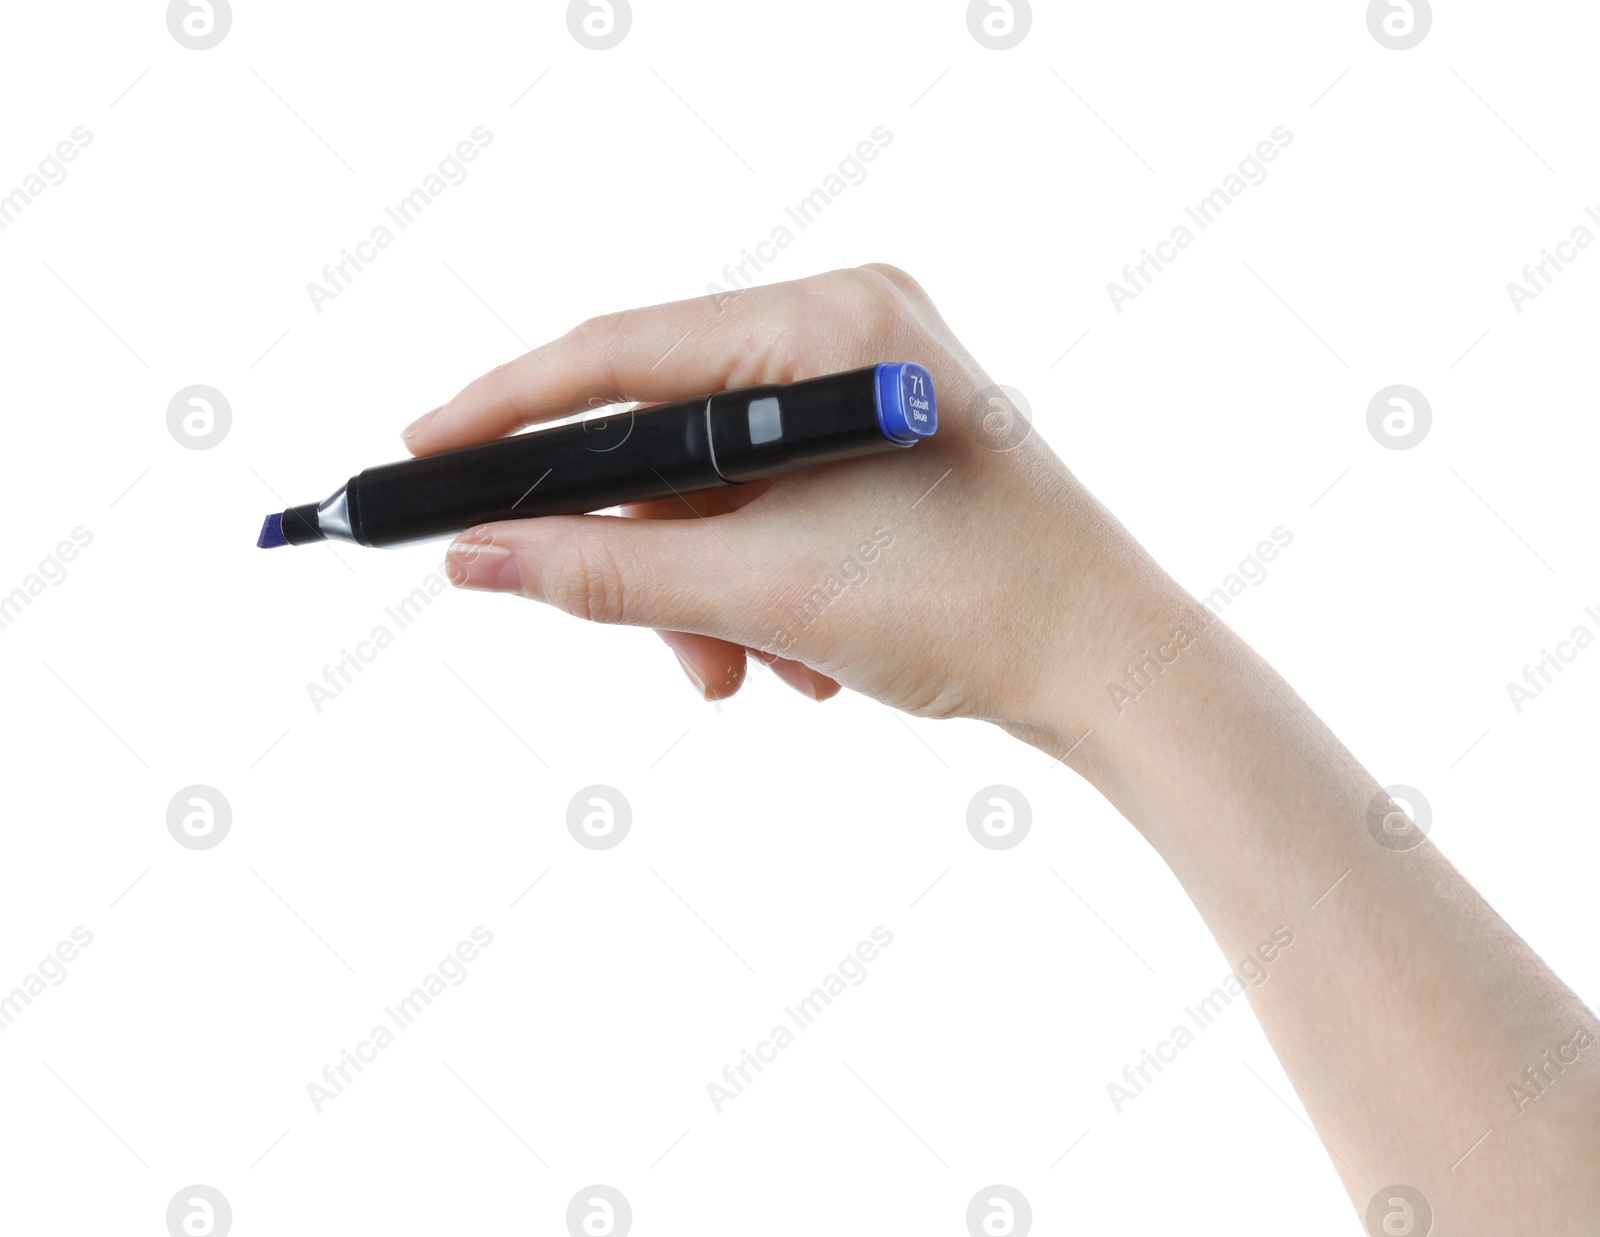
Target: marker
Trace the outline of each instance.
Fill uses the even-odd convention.
[[[320,503],[303,504],[266,517],[257,545],[263,549],[332,539],[379,547],[455,533],[486,522],[593,511],[768,478],[830,461],[908,447],[936,433],[938,411],[929,371],[915,363],[886,363],[828,376],[719,393],[637,411],[623,411],[456,450],[365,469]]]

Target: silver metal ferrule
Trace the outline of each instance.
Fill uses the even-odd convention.
[[[341,487],[317,506],[318,527],[326,539],[356,543],[351,525],[346,485]]]

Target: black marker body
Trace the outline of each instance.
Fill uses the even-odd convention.
[[[370,468],[357,475],[327,502],[291,508],[283,514],[283,535],[290,545],[334,537],[376,547],[454,533],[481,523],[556,514],[575,514],[766,478],[832,460],[912,445],[917,438],[903,432],[898,440],[886,436],[899,423],[879,415],[882,400],[898,401],[902,370],[927,376],[919,366],[878,366],[791,383],[742,389],[636,411],[623,411],[470,447]],[[917,437],[932,433],[932,427],[913,431]]]

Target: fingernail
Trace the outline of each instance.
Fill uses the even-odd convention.
[[[775,661],[771,668],[785,683],[814,701],[819,700],[817,686],[810,676],[800,667],[792,665],[779,665]]]
[[[703,699],[709,699],[706,684],[688,660],[680,653],[674,650],[683,671],[696,688]]]
[[[461,588],[490,591],[522,592],[523,583],[520,565],[514,553],[507,547],[491,544],[469,543],[456,543],[450,547],[447,556],[447,573],[452,585]]]
[[[408,443],[443,409],[442,405],[422,415],[402,431],[402,440]]]

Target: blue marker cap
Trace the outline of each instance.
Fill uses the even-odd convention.
[[[937,409],[932,377],[925,368],[915,363],[887,363],[878,365],[876,373],[877,410],[880,429],[886,438],[902,445],[911,445],[920,439],[933,436],[937,428]]]

